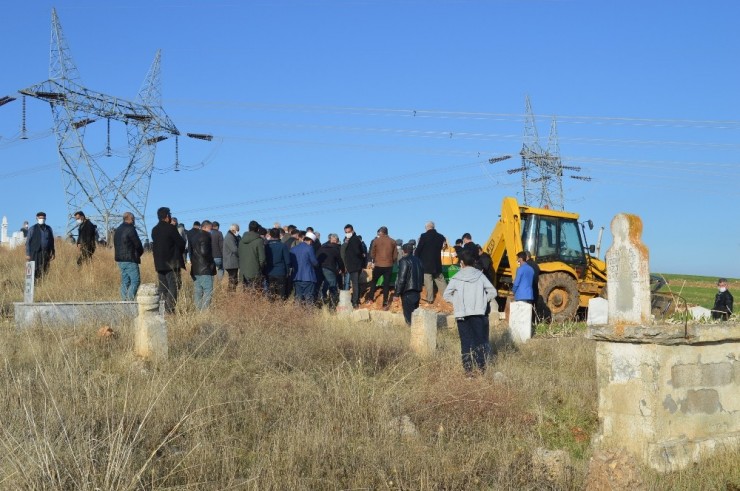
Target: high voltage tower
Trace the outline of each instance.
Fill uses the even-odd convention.
[[[178,170],[179,130],[162,109],[160,85],[160,50],[156,53],[154,61],[134,102],[91,90],[82,85],[78,71],[72,57],[55,10],[52,9],[51,49],[49,79],[19,91],[23,96],[23,120],[21,138],[25,138],[25,96],[33,97],[49,103],[51,107],[64,184],[68,214],[67,234],[75,228],[73,213],[78,210],[94,209],[95,213],[87,213],[90,218],[104,225],[106,233],[110,230],[113,220],[118,221],[125,210],[135,215],[137,229],[142,236],[148,236],[145,220],[145,215],[157,144],[173,135],[176,140],[176,155],[175,170]],[[107,124],[107,157],[111,157],[110,138],[110,120],[122,122],[126,125],[128,152],[126,164],[116,169],[102,163],[87,150],[85,144],[85,131],[90,124],[101,121]],[[188,133],[189,137],[210,140],[210,135]],[[13,98],[2,98],[10,102]]]
[[[523,200],[525,205],[564,210],[563,171],[581,172],[581,167],[563,165],[560,155],[559,142],[556,118],[553,116],[548,142],[548,146],[545,151],[540,144],[536,123],[529,96],[526,96],[525,105],[525,119],[523,145],[520,153],[521,157],[521,167],[508,170],[509,174],[521,173],[522,177]],[[568,175],[573,179],[591,181],[591,177],[576,175]]]

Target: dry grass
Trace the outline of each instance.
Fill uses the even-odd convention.
[[[520,351],[501,351],[495,367],[484,377],[464,379],[459,359],[459,343],[454,333],[442,333],[440,355],[424,361],[408,353],[408,332],[401,328],[352,324],[324,314],[240,293],[228,294],[220,284],[210,312],[197,314],[192,310],[191,281],[186,277],[178,314],[169,318],[170,360],[160,366],[149,366],[134,359],[131,325],[116,326],[117,338],[98,339],[94,329],[32,330],[16,333],[6,316],[0,331],[0,489],[515,489],[582,488],[592,435],[597,426],[593,344],[579,336],[534,340]],[[99,251],[93,264],[77,271],[74,248],[62,246],[48,278],[37,290],[37,300],[117,299],[119,276],[110,251]],[[722,489],[740,483],[736,454],[722,455],[707,464],[665,477],[645,473],[649,489]],[[533,480],[526,456],[539,446],[568,449],[575,465],[573,481],[547,484]],[[22,298],[23,252],[0,250],[3,307]],[[403,436],[388,422],[407,414],[418,430],[418,436]],[[143,277],[145,282],[154,282],[150,256],[144,258]],[[509,380],[494,383],[492,372],[501,371]]]

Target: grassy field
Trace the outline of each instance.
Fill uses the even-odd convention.
[[[589,441],[598,427],[594,345],[577,331],[533,340],[520,350],[502,349],[486,376],[465,379],[459,360],[459,340],[454,332],[441,332],[439,354],[425,361],[408,352],[409,330],[390,326],[350,323],[327,314],[242,294],[227,294],[221,284],[209,313],[194,313],[192,307],[192,282],[186,277],[178,313],[168,318],[170,360],[156,367],[134,359],[131,325],[113,325],[117,337],[98,339],[96,321],[73,329],[14,332],[9,305],[22,297],[23,252],[0,250],[3,316],[0,331],[0,489],[138,490],[191,489],[583,489],[592,448]],[[117,299],[118,274],[110,251],[99,251],[93,264],[78,271],[73,247],[61,247],[48,279],[37,290],[37,301]],[[641,468],[644,490],[722,490],[740,487],[740,452],[731,452],[677,473],[662,476]],[[529,457],[537,447],[566,450],[572,458],[572,475],[559,481],[542,481],[533,471]],[[396,419],[406,415],[418,432],[400,435]],[[144,282],[154,282],[150,255],[143,262]],[[503,334],[495,329],[494,342]]]

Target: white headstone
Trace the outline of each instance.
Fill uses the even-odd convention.
[[[609,308],[609,325],[628,324],[637,325],[649,323],[651,318],[650,287],[649,280],[649,255],[647,247],[641,242],[642,226],[642,221],[637,215],[619,214],[612,220],[611,229],[613,237],[613,244],[606,253],[608,302]]]
[[[412,313],[412,319],[410,331],[410,347],[413,352],[421,356],[427,356],[431,355],[436,351],[437,343],[437,313],[433,311],[419,308]]]
[[[351,301],[351,290],[339,290],[339,301],[336,310],[337,314],[341,316],[348,316],[352,314],[353,309]]]
[[[704,307],[699,306],[695,306],[688,309],[691,315],[694,320],[707,320],[711,318],[711,310]]]
[[[0,235],[0,242],[4,243],[8,242],[8,224],[7,217],[3,215],[2,222],[2,229]]]
[[[515,301],[510,303],[509,318],[509,334],[513,342],[517,345],[526,343],[531,338],[532,330],[532,304],[521,301]]]
[[[589,299],[589,302],[586,322],[588,326],[595,325],[604,325],[608,324],[608,300],[600,297]]]

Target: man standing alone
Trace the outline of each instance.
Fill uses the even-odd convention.
[[[113,238],[115,258],[121,273],[121,285],[120,290],[122,301],[134,301],[140,284],[140,258],[144,251],[143,246],[134,225],[135,217],[130,211],[123,214],[123,222],[116,230]]]
[[[419,307],[421,290],[424,278],[423,269],[421,261],[413,255],[414,248],[412,244],[407,243],[401,247],[404,255],[399,262],[399,267],[395,287],[395,294],[400,296],[404,318],[407,325],[411,325],[411,318],[413,311]]]
[[[153,244],[152,249],[155,268],[158,274],[159,293],[165,301],[165,309],[167,313],[174,313],[178,294],[178,279],[182,255],[185,250],[185,242],[178,232],[176,227],[171,224],[170,208],[162,207],[157,210],[158,223],[152,230],[152,238]]]
[[[35,280],[40,280],[48,271],[50,263],[55,257],[55,248],[54,237],[52,228],[45,223],[46,219],[46,212],[38,212],[36,216],[38,223],[29,228],[26,244],[26,260],[35,262]]]
[[[424,273],[424,286],[426,290],[426,300],[429,304],[433,303],[435,297],[434,288],[435,283],[441,295],[446,288],[447,284],[442,274],[441,252],[446,241],[445,237],[436,231],[434,222],[430,221],[425,224],[425,232],[421,235],[416,249],[415,254],[421,261]]]
[[[77,265],[79,266],[84,262],[89,262],[96,249],[96,226],[88,219],[82,211],[77,211],[74,216],[78,225],[78,233],[77,246],[80,252],[80,255],[77,260]]]

